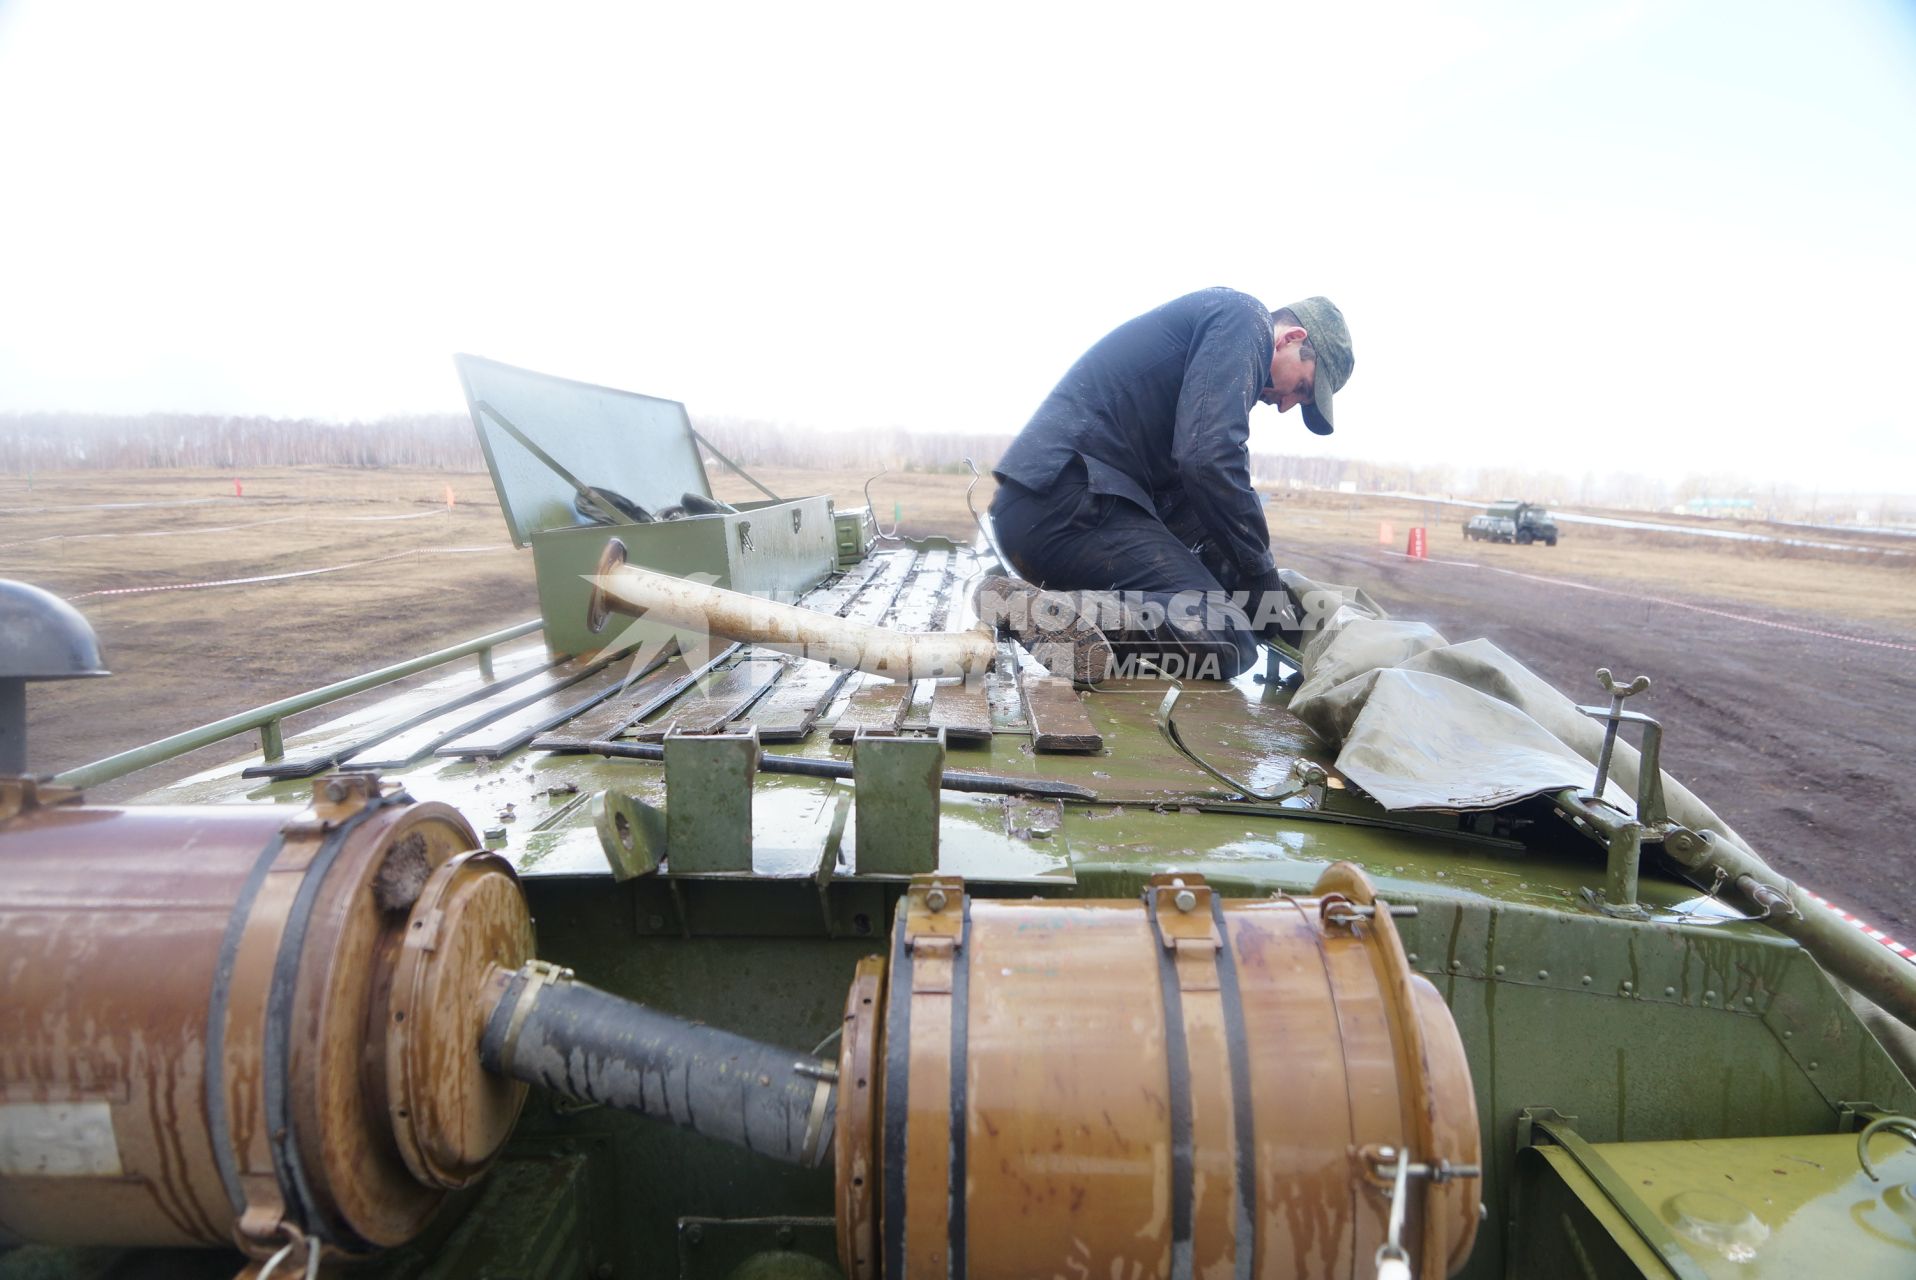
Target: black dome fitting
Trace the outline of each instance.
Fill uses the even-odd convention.
[[[25,682],[109,675],[101,661],[96,634],[84,617],[67,602],[42,589],[14,581],[0,580],[0,776],[24,774],[26,753]]]

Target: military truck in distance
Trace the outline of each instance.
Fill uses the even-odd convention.
[[[1539,541],[1554,547],[1558,538],[1558,528],[1543,506],[1526,502],[1505,500],[1493,504],[1482,514],[1472,517],[1463,527],[1465,539],[1510,542],[1526,545]]]

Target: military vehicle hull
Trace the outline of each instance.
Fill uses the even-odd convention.
[[[629,563],[721,584],[739,579],[821,616],[911,633],[970,634],[969,597],[991,553],[950,542],[876,543],[868,520],[773,497],[755,514],[706,516],[722,553],[665,524],[524,526],[542,570],[542,619],[214,726],[212,737],[260,730],[268,748],[119,806],[88,806],[82,789],[201,743],[204,733],[10,790],[0,833],[0,967],[9,1015],[0,1122],[0,1276],[341,1272],[398,1277],[1093,1275],[1758,1276],[1907,1275],[1916,1252],[1910,1067],[1875,1005],[1906,1016],[1907,962],[1841,937],[1675,786],[1616,738],[1622,700],[1553,734],[1563,754],[1435,803],[1397,794],[1527,743],[1530,729],[1389,719],[1385,689],[1416,698],[1485,655],[1406,625],[1341,611],[1321,628],[1398,650],[1360,670],[1319,639],[1230,684],[1131,678],[1075,689],[1001,638],[985,671],[886,676],[609,607],[596,578],[615,539]],[[257,1159],[204,1115],[269,1078],[334,1102],[288,1113],[300,1149],[288,1163],[263,1119]],[[208,1075],[210,1032],[268,1016],[276,956],[292,956],[285,1054]],[[313,727],[279,727],[373,681],[390,696]],[[1549,719],[1507,669],[1498,701]],[[277,916],[247,897],[247,875],[282,888]],[[164,1018],[154,1015],[158,956],[175,956]],[[302,900],[320,923],[287,943]]]

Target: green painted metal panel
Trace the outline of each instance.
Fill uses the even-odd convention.
[[[615,537],[624,544],[629,564],[789,602],[833,573],[836,553],[828,497],[805,497],[774,503],[744,504],[737,514],[717,514],[636,525],[600,525],[540,531],[531,537],[541,612],[550,649],[557,654],[575,654],[664,639],[668,629],[615,615],[596,633],[586,624],[593,579],[607,543]]]
[[[516,546],[527,546],[536,531],[568,527],[581,522],[574,510],[575,488],[499,425],[501,415],[578,479],[597,488],[608,489],[655,513],[678,504],[686,491],[710,497],[709,484],[684,406],[677,402],[565,379],[462,353],[455,361],[506,522]]]
[[[876,522],[869,507],[834,512],[836,562],[841,569],[863,560],[878,540]]]
[[[914,875],[938,869],[941,825],[939,779],[945,767],[946,745],[942,730],[930,737],[859,736],[854,742],[854,835],[857,871],[861,874]]]
[[[676,873],[750,873],[753,868],[752,826],[753,786],[759,749],[756,731],[745,734],[685,735],[672,733],[665,739],[667,866]]]

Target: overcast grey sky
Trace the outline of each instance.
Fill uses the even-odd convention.
[[[1253,447],[1406,461],[1525,462],[1562,471],[1739,472],[1757,482],[1916,491],[1916,439],[1909,402],[1916,239],[1916,6],[1885,0],[1820,3],[1358,4],[409,5],[0,0],[0,409],[187,410],[348,418],[462,408],[449,354],[461,350],[686,401],[696,417],[730,413],[817,428],[1015,429],[1081,349],[1119,321],[1190,288],[1229,283],[1276,305],[1311,292],[1332,295],[1349,316],[1358,361],[1330,441],[1260,408]]]

